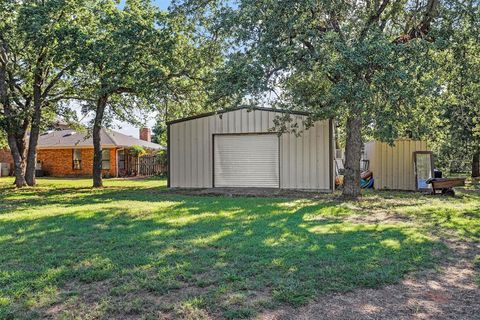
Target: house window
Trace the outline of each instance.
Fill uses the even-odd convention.
[[[102,169],[110,169],[110,151],[109,149],[106,149],[102,150]]]
[[[119,170],[124,170],[125,168],[125,151],[123,150],[119,150],[118,153],[119,158],[118,163]]]
[[[76,170],[81,170],[81,150],[79,149],[73,149],[73,169]]]

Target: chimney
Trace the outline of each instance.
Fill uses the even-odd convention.
[[[139,133],[139,138],[142,140],[149,142],[151,142],[151,129],[146,127],[142,127],[144,128],[140,128]]]

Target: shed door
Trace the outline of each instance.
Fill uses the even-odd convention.
[[[418,151],[414,153],[414,165],[416,184],[416,188],[419,190],[425,190],[431,188],[431,184],[427,184],[427,180],[433,177],[433,165],[432,152],[426,151]]]
[[[216,135],[214,138],[214,187],[279,187],[279,137],[275,134],[255,134],[237,135],[234,134],[230,135]]]

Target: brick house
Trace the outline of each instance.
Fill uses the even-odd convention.
[[[4,175],[10,175],[13,169],[13,159],[10,150],[7,148],[0,148],[0,177]]]
[[[93,169],[93,143],[92,138],[68,128],[67,130],[53,131],[48,132],[40,136],[38,144],[37,166],[48,176],[66,177],[71,176],[91,176]],[[129,164],[134,160],[128,149],[134,146],[142,146],[146,151],[152,152],[166,149],[160,145],[151,142],[151,132],[149,128],[140,128],[140,139],[125,135],[115,131],[106,129],[101,129],[102,159],[102,167],[104,175],[113,177],[131,175],[129,171]]]
[[[7,148],[0,148],[0,163],[7,163],[11,164],[13,163],[13,159],[10,150]]]

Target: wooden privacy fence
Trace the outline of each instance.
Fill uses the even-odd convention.
[[[129,157],[128,161],[128,165],[127,174],[130,175],[136,175],[147,176],[158,175],[166,173],[167,169],[166,165],[159,160],[155,155],[143,155],[145,156],[137,157],[133,156]]]
[[[160,163],[158,159],[159,158],[154,155],[145,155],[147,156],[142,156],[138,158],[139,160],[139,175],[149,176],[152,175],[158,175],[166,172],[166,166],[162,163]]]

